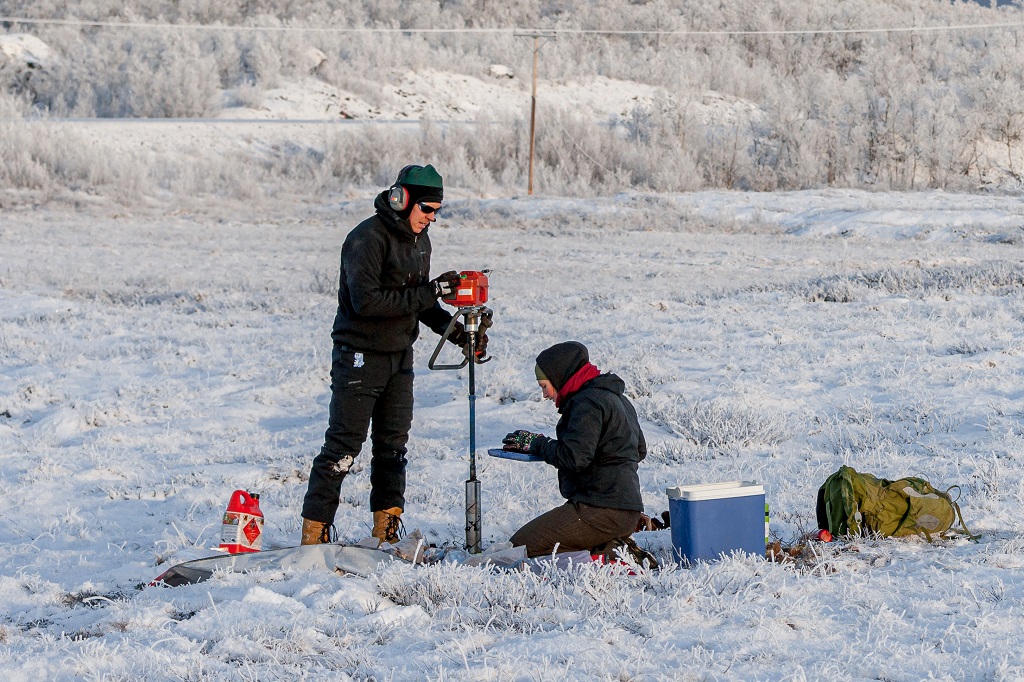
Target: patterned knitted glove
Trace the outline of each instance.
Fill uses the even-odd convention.
[[[529,453],[532,443],[539,437],[543,437],[542,434],[533,433],[525,430],[518,430],[511,433],[507,434],[503,440],[503,450],[524,453]]]

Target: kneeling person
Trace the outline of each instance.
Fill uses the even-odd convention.
[[[545,399],[553,400],[560,415],[554,439],[525,431],[510,432],[504,439],[505,449],[538,455],[557,469],[560,493],[568,502],[528,522],[511,537],[513,546],[525,546],[529,557],[580,550],[601,551],[610,544],[633,544],[628,538],[637,527],[643,508],[637,466],[646,455],[646,444],[634,407],[624,395],[624,382],[616,374],[602,374],[589,360],[588,350],[583,344],[572,341],[557,344],[541,352],[536,359],[536,375]]]

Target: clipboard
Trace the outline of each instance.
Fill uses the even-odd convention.
[[[493,457],[515,461],[534,462],[544,461],[542,457],[526,453],[510,451],[499,448],[492,448],[487,450],[488,455]]]

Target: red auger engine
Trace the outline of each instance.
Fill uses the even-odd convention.
[[[461,282],[453,293],[445,296],[441,299],[446,303],[459,308],[483,305],[488,299],[488,279],[486,271],[463,271],[459,273]]]

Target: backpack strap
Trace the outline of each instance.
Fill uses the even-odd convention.
[[[908,501],[906,510],[891,534],[894,536],[907,525],[912,511],[911,506]],[[918,535],[923,534],[926,540],[931,544],[931,535],[923,528],[916,527],[912,529]],[[908,481],[908,483],[912,482],[912,479],[900,479]],[[893,483],[899,482],[898,480]],[[915,487],[911,485],[910,487]]]
[[[979,540],[981,536],[981,533],[976,535],[970,532],[965,523],[962,517],[962,513],[958,503],[961,493],[961,489],[959,485],[949,486],[945,492],[945,494],[954,508],[960,527],[970,540],[975,542]],[[950,494],[950,491],[955,489],[958,495],[954,500]]]

